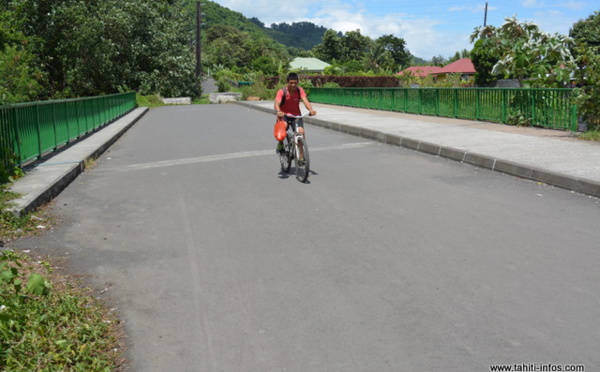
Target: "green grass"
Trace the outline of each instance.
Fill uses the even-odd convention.
[[[197,98],[192,100],[192,104],[210,104],[209,97],[209,95],[207,94],[203,94],[199,99]]]
[[[9,210],[8,209],[13,206],[12,200],[18,197],[18,194],[9,191],[6,184],[0,186],[0,241],[3,243],[12,239],[27,235],[36,230],[39,222],[37,216],[28,214],[18,217]]]
[[[122,354],[124,349],[121,324],[116,313],[94,297],[92,291],[83,287],[77,278],[62,271],[60,259],[32,257],[22,252],[15,252],[2,248],[0,256],[0,371],[97,371],[106,372],[123,370],[125,364]],[[0,189],[0,207],[2,211],[0,222],[0,239],[2,246],[15,239],[36,233],[43,226],[48,229],[53,223],[51,216],[44,209],[18,217],[5,210],[16,195],[7,191],[3,185]]]
[[[578,138],[583,140],[594,141],[600,142],[600,131],[596,130],[597,131],[588,131],[578,135]]]
[[[139,107],[147,107],[151,109],[156,107],[169,106],[162,102],[161,97],[157,95],[153,95],[145,96],[139,94],[139,92],[136,96],[136,102]],[[209,99],[209,94],[204,94],[199,98],[195,98],[192,100],[192,104],[210,104]]]
[[[159,95],[154,95],[144,96],[138,93],[136,95],[136,102],[139,108],[140,107],[144,107],[153,108],[163,106],[165,106],[161,99]]]

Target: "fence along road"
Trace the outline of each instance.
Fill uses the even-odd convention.
[[[569,132],[535,128],[524,128],[484,122],[414,115],[327,105],[321,105],[318,117],[304,119],[308,122],[320,126],[389,144],[396,145],[520,177],[534,180],[575,191],[599,197],[600,195],[600,144],[596,142],[576,141]],[[272,112],[272,102],[262,101],[258,102],[239,102],[243,105],[267,112]]]
[[[490,364],[535,362],[584,364],[590,370],[599,370],[600,273],[597,269],[600,210],[597,199],[406,149],[313,126],[306,127],[314,172],[306,185],[280,173],[272,135],[274,115],[235,105],[161,107],[151,110],[57,198],[53,210],[62,222],[50,232],[18,242],[18,248],[68,258],[68,265],[123,314],[133,371],[485,371]],[[334,116],[334,110],[317,104],[322,121]]]

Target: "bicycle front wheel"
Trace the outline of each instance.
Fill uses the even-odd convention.
[[[299,137],[297,140],[295,161],[296,171],[296,178],[301,182],[306,182],[308,178],[310,169],[310,160],[308,148],[306,141],[303,137]]]

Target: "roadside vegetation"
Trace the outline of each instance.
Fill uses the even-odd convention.
[[[15,240],[51,228],[55,221],[45,208],[18,217],[8,210],[10,203],[17,195],[6,190],[6,186],[1,186],[0,192],[0,371],[96,371],[101,372],[120,371],[125,369],[123,334],[117,311],[94,297],[93,292],[87,288],[75,277],[66,273],[60,260],[48,257],[38,257],[31,252],[17,252],[6,248]]]
[[[589,131],[581,133],[576,137],[582,140],[593,141],[600,142],[600,131],[596,130],[592,130],[594,131]]]

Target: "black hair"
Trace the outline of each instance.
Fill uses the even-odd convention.
[[[299,80],[298,74],[293,72],[287,75],[287,81],[294,80]]]

